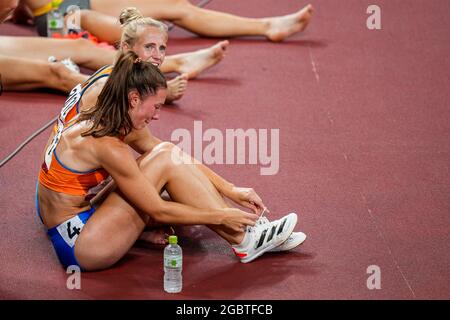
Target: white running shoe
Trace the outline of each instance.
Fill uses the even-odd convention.
[[[242,263],[247,263],[252,261],[266,252],[271,250],[286,241],[291,234],[297,222],[297,216],[295,213],[291,213],[273,222],[259,223],[252,227],[247,227],[246,233],[241,244],[232,246],[233,251]]]
[[[306,240],[307,236],[302,232],[292,232],[288,239],[278,246],[273,248],[274,249],[269,250],[269,252],[276,252],[287,251],[292,249],[298,246],[304,242]],[[269,223],[269,220],[264,215],[257,220],[256,224],[264,224]]]
[[[302,232],[294,232],[288,237],[289,238],[280,245],[269,251],[271,252],[278,252],[291,250],[300,245],[306,240],[307,236]]]

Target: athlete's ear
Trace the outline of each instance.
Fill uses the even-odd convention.
[[[131,110],[132,109],[136,108],[139,105],[140,101],[140,96],[136,89],[132,90],[128,93],[128,99]]]

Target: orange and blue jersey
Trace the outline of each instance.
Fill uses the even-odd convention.
[[[50,165],[48,161],[44,161],[41,167],[39,175],[39,182],[49,189],[54,191],[67,194],[81,196],[94,196],[92,190],[108,178],[109,174],[102,168],[86,171],[79,171],[69,168],[61,162],[57,155],[56,148],[57,142],[53,148],[51,144],[45,153],[51,153]],[[65,127],[59,136],[76,122],[77,118],[73,118]],[[59,138],[57,140],[59,143]]]
[[[83,196],[88,200],[107,183],[109,174],[102,168],[82,172],[74,170],[68,167],[61,162],[57,155],[56,148],[64,131],[76,122],[79,111],[79,104],[83,95],[90,86],[100,79],[109,76],[112,70],[112,66],[105,66],[94,74],[84,83],[75,87],[71,92],[57,120],[54,130],[54,134],[52,140],[45,153],[43,163],[39,175],[39,183],[51,190],[71,195]],[[69,266],[78,266],[82,269],[75,255],[74,246],[78,237],[88,220],[95,213],[95,206],[89,209],[78,213],[75,216],[52,228],[47,231],[56,253],[62,265],[66,268]],[[43,223],[39,206],[38,193],[38,189],[36,189],[36,210]]]
[[[39,183],[44,186],[54,191],[72,195],[84,196],[86,201],[93,197],[97,189],[102,186],[109,174],[103,168],[82,172],[71,169],[64,165],[58,158],[56,150],[57,145],[62,133],[76,123],[77,117],[72,120],[61,132],[58,128],[56,135],[56,143],[52,143],[46,151],[46,158],[41,168],[39,175]],[[47,230],[47,233],[52,243],[59,260],[64,267],[75,266],[82,268],[77,260],[74,249],[76,241],[90,217],[94,214],[96,209],[93,205],[90,209],[78,213],[71,218],[58,225]],[[44,222],[42,218],[39,204],[38,187],[36,190],[36,211],[42,222]]]
[[[76,118],[79,113],[79,104],[83,95],[90,86],[100,79],[109,76],[112,70],[113,66],[105,66],[92,75],[86,82],[74,88],[68,98],[63,108],[53,129],[54,135],[52,140],[45,153],[44,160],[39,175],[39,182],[50,190],[67,194],[81,196],[93,196],[91,188],[93,189],[106,179],[109,175],[103,168],[82,172],[71,169],[65,165],[59,160],[56,152],[56,148],[63,132],[76,122]]]

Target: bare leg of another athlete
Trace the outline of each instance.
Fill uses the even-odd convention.
[[[48,61],[48,56],[54,56],[58,61],[64,59],[69,58],[78,65],[94,70],[96,70],[106,65],[113,63],[116,55],[116,51],[99,47],[90,41],[85,39],[54,39],[39,37],[22,37],[0,36],[0,41],[2,44],[0,47],[0,54],[17,57],[44,61]]]
[[[309,23],[313,13],[313,7],[309,5],[294,13],[282,16],[261,18],[248,18],[198,7],[192,4],[187,0],[129,0],[125,1],[117,0],[91,0],[91,9],[114,17],[118,17],[122,9],[128,6],[138,8],[142,14],[159,20],[168,20],[179,26],[184,28],[201,36],[214,37],[262,36],[272,41],[281,41],[294,34],[303,31]]]
[[[78,65],[94,70],[96,70],[108,64],[113,64],[117,53],[116,51],[96,46],[95,44],[85,39],[51,39],[35,37],[18,37],[0,36],[0,42],[3,44],[0,47],[0,54],[7,56],[15,57],[44,62],[47,62],[49,56],[53,56],[59,61],[66,58],[70,58]],[[218,60],[214,55],[221,55],[213,53],[220,49],[214,47],[210,50],[205,48],[205,51],[192,54],[182,54],[177,56],[173,59],[167,58],[169,62],[168,67],[164,68],[166,72],[170,72],[187,71],[173,79],[168,81],[168,94],[166,102],[170,103],[181,98],[186,91],[189,74],[196,75],[210,65],[212,60]],[[70,79],[66,79],[65,83],[71,83]],[[208,60],[208,55],[213,57]]]
[[[67,67],[60,63],[53,63],[22,58],[9,57],[0,55],[0,66],[3,88],[6,91],[24,91],[47,88],[69,93],[73,87],[80,83],[84,82],[89,76],[70,71]]]
[[[186,73],[189,80],[195,77],[200,73],[218,63],[224,56],[229,44],[229,41],[222,41],[208,48],[190,52],[167,56],[160,68],[163,73],[176,72],[180,74]],[[119,43],[121,34],[121,27],[118,21],[118,18],[103,14],[90,10],[81,10],[81,28],[88,31],[102,41],[110,43]]]

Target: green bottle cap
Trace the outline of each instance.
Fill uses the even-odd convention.
[[[169,244],[177,244],[177,237],[176,235],[173,235],[169,236]]]

